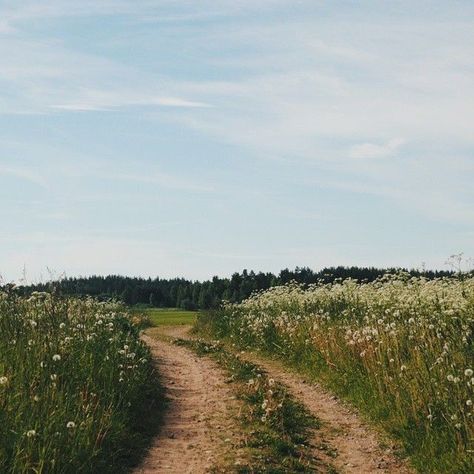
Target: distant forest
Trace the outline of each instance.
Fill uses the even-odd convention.
[[[129,305],[145,304],[154,307],[175,307],[187,310],[216,308],[224,299],[231,302],[239,302],[248,297],[255,291],[261,290],[295,281],[303,285],[307,285],[321,281],[329,283],[339,279],[351,278],[370,282],[387,273],[395,273],[402,270],[414,276],[423,276],[430,279],[453,275],[452,271],[422,271],[391,268],[387,269],[354,267],[342,267],[326,268],[317,272],[305,267],[293,270],[283,269],[278,275],[244,270],[240,273],[235,273],[229,278],[214,277],[208,281],[191,281],[183,278],[165,279],[158,278],[150,279],[120,276],[116,275],[67,278],[60,281],[21,287],[23,294],[35,291],[48,291],[53,287],[64,295],[93,296],[103,300],[118,299]]]

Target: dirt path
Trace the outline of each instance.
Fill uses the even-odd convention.
[[[321,447],[320,453],[325,457],[324,453],[332,452],[336,455],[327,459],[339,472],[350,474],[395,473],[405,474],[414,472],[407,464],[396,457],[389,441],[383,439],[383,436],[365,423],[361,419],[355,412],[333,396],[318,384],[307,383],[302,376],[291,372],[279,362],[260,357],[253,353],[247,353],[240,356],[263,367],[271,377],[287,385],[294,397],[305,405],[322,423],[321,429],[317,430],[313,441],[315,445]],[[189,326],[167,328],[165,331],[168,336],[179,338],[189,338]]]
[[[168,342],[145,335],[142,337],[150,347],[159,367],[163,385],[169,401],[165,415],[163,428],[140,467],[135,470],[134,474],[162,473],[171,474],[199,474],[207,472],[218,461],[222,461],[237,443],[238,434],[233,425],[234,410],[239,409],[224,382],[224,375],[214,363],[207,359],[198,359],[191,351]]]
[[[317,432],[317,437],[313,442],[325,445],[337,455],[331,461],[334,467],[340,472],[353,474],[392,473],[400,473],[404,474],[414,472],[407,464],[396,457],[389,441],[383,439],[383,436],[365,423],[361,419],[355,412],[318,384],[306,382],[303,376],[290,372],[279,362],[260,357],[253,353],[241,354],[241,357],[257,364],[267,371],[269,375],[287,386],[295,398],[301,402],[322,422],[322,426]]]

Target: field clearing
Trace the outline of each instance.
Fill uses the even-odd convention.
[[[196,321],[198,311],[186,311],[174,308],[147,308],[133,309],[132,307],[132,312],[136,314],[141,314],[148,318],[153,326],[164,326],[187,325],[193,325]]]

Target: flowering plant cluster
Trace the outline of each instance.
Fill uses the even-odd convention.
[[[472,465],[474,446],[474,278],[449,278],[430,280],[400,275],[387,275],[372,283],[361,283],[350,279],[330,284],[321,283],[307,287],[292,284],[257,293],[240,304],[226,304],[213,323],[220,333],[229,335],[241,344],[277,353],[326,380],[331,387],[347,395],[368,412],[382,421],[388,429],[404,440],[408,450],[423,456],[446,454],[447,463],[452,463],[452,456],[461,463]]]
[[[128,317],[116,304],[99,302],[93,299],[62,298],[46,293],[34,293],[28,297],[19,297],[12,288],[0,293],[0,472],[91,472],[91,466],[97,466],[101,459],[103,447],[110,447],[121,437],[131,411],[140,401],[140,390],[151,375],[150,352],[138,337],[138,332]]]

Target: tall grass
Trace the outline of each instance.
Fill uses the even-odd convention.
[[[69,473],[118,471],[117,463],[126,444],[130,442],[132,418],[143,402],[152,373],[149,350],[139,341],[137,330],[127,316],[121,313],[116,305],[96,302],[92,299],[64,299],[45,293],[35,293],[30,297],[21,297],[11,289],[0,293],[0,473]]]
[[[474,472],[474,278],[453,278],[430,281],[401,274],[397,276],[387,276],[373,283],[362,284],[352,280],[330,284],[318,284],[305,289],[296,285],[274,288],[257,294],[240,304],[229,304],[213,315],[201,315],[197,326],[210,328],[216,337],[230,337],[236,344],[257,348],[279,355],[302,370],[319,378],[338,393],[348,398],[400,440],[421,472]]]

